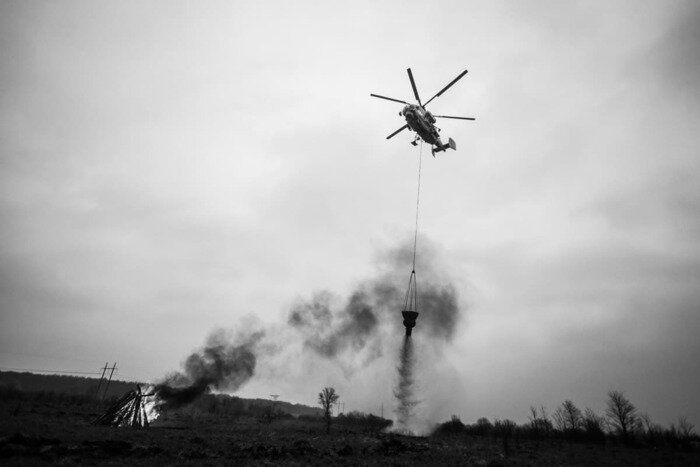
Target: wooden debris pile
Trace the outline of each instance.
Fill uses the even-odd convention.
[[[130,391],[126,394],[113,405],[101,416],[92,423],[95,425],[101,425],[117,427],[148,427],[150,421],[156,418],[158,414],[155,410],[155,404],[152,399],[156,396],[155,392],[144,393],[139,385],[134,390]]]

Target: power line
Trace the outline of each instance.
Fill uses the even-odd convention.
[[[0,371],[30,372],[31,373],[65,374],[70,375],[90,375],[101,376],[98,386],[98,392],[103,382],[106,370],[112,370],[112,368],[107,366],[109,364],[105,364],[106,368],[102,368],[98,371],[93,372],[81,371],[37,369],[31,368],[4,367],[0,367]],[[128,375],[121,372],[116,367],[113,375],[116,376],[134,381],[145,381],[147,378],[136,377],[132,375]]]
[[[84,358],[78,357],[74,355],[68,356],[50,355],[39,353],[16,352],[4,350],[0,351],[0,355],[7,355],[23,357],[38,358],[48,359],[58,361],[56,360],[67,361],[78,361],[87,362],[93,365],[100,365],[99,361],[95,359]]]
[[[38,369],[18,368],[0,367],[0,370],[7,371],[18,371],[38,373],[50,373],[73,374],[80,374],[95,375],[99,375],[100,372],[71,371],[63,370],[42,370]]]

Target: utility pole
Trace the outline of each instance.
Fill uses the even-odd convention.
[[[113,376],[115,370],[117,369],[116,366],[117,363],[115,362],[112,368],[109,369],[111,370],[109,378],[106,384],[105,390],[103,396],[103,400],[105,396],[106,397],[109,385]]]
[[[96,399],[99,398],[100,389],[102,382],[104,379],[105,373],[108,368],[107,366],[108,364],[106,361],[104,368],[101,370],[103,370],[95,395]]]

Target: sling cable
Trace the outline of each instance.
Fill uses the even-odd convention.
[[[413,250],[412,267],[404,302],[402,314],[404,319],[403,324],[406,329],[406,338],[411,336],[412,329],[416,324],[416,320],[418,316],[418,298],[416,275],[415,270],[416,262],[417,240],[419,212],[422,157],[423,142],[421,141],[419,153],[418,170],[417,195],[416,200],[416,209]]]

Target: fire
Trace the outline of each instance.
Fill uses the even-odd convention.
[[[138,384],[136,388],[126,394],[92,424],[97,424],[118,427],[146,427],[160,415],[159,407],[163,404],[163,400],[159,397],[155,386],[151,385],[144,391]]]
[[[147,421],[151,422],[155,420],[160,416],[160,412],[159,407],[165,402],[159,398],[157,391],[155,390],[155,386],[152,385],[148,387],[147,393],[153,393],[153,396],[147,396],[146,400],[143,402],[144,412]]]

